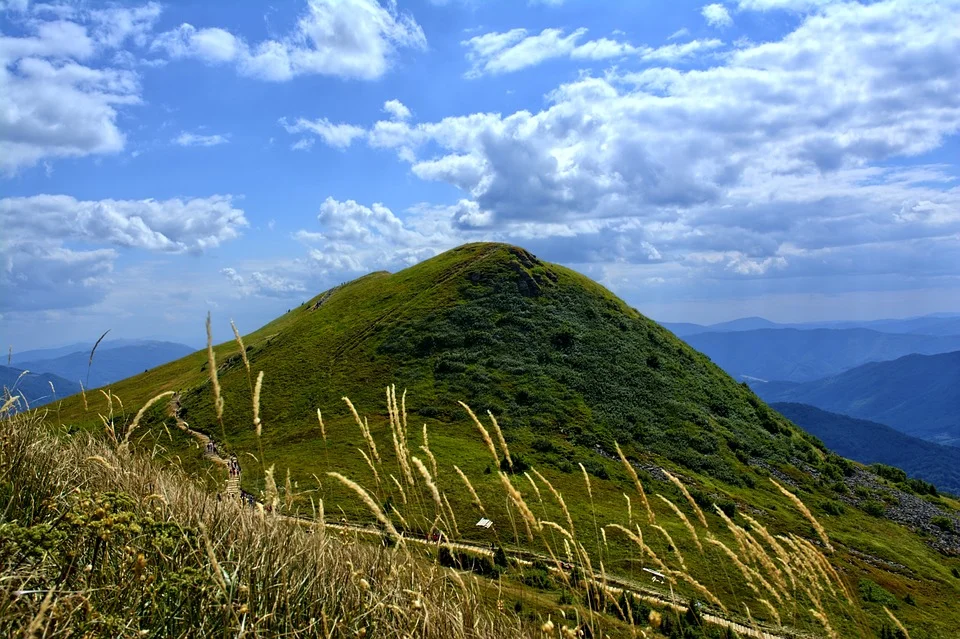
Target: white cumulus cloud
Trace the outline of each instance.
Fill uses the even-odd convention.
[[[731,26],[733,21],[728,11],[724,5],[719,3],[713,3],[702,7],[701,13],[709,26],[721,28]]]
[[[294,29],[283,38],[250,43],[224,29],[217,27],[198,28],[188,23],[158,36],[151,46],[178,58],[194,58],[209,64],[233,63],[240,73],[268,81],[286,81],[301,75],[322,75],[369,80],[381,77],[390,67],[399,49],[423,50],[426,46],[426,39],[422,29],[412,16],[397,10],[395,1],[387,0],[385,5],[375,0],[308,0],[306,10],[297,21]]]

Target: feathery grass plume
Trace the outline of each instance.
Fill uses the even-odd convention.
[[[685,526],[693,539],[700,552],[703,553],[703,548],[695,529],[693,525],[682,511],[669,499],[658,493],[656,496],[669,506]]]
[[[550,520],[540,520],[539,523],[541,527],[546,526],[556,530],[572,541],[574,541],[573,535],[558,523]]]
[[[632,503],[630,497],[625,493],[623,493],[626,502],[628,515],[628,523],[632,525]]]
[[[327,439],[325,430],[325,426],[322,418],[322,414],[319,408],[317,410],[317,414],[321,435],[324,442],[326,442]]]
[[[294,498],[293,486],[291,480],[291,474],[288,466],[286,474],[285,481],[284,501],[285,509],[288,513],[292,511],[293,500]]]
[[[910,636],[906,628],[892,612],[885,606],[883,608],[886,613],[894,623],[899,630],[905,635],[906,639],[910,639]]]
[[[539,488],[536,484],[532,477],[530,476],[528,472],[524,472],[524,476],[526,477],[538,499],[538,501],[542,503],[542,497]]]
[[[522,494],[516,489],[510,481],[508,476],[502,471],[497,472],[508,495],[517,507],[526,525],[529,539],[533,542],[533,537],[531,528],[541,532],[542,528],[523,498]]]
[[[87,461],[95,461],[100,464],[104,467],[113,472],[117,472],[118,469],[105,458],[100,455],[94,455],[87,458]]]
[[[56,391],[54,385],[52,381],[48,380],[49,387],[50,387],[53,398],[56,399]]]
[[[789,597],[789,590],[782,573],[759,542],[747,531],[738,525],[737,527],[738,534],[741,536],[748,555],[753,559],[754,565],[762,567],[767,573],[771,575],[779,588]]]
[[[506,441],[497,420],[489,409],[487,413],[493,425],[493,428],[497,436],[499,442],[504,452],[508,465],[512,469],[513,467],[512,458]]]
[[[213,345],[211,315],[208,311],[206,322],[207,346],[208,370],[212,388],[217,419],[221,424],[221,430],[223,430],[222,418],[224,406],[217,371],[216,358]],[[225,440],[225,431],[223,434]]]
[[[637,535],[643,544],[642,548],[645,553],[651,558],[661,571],[665,574],[669,573],[669,569],[663,561],[659,557],[650,546],[642,542],[643,538],[642,532],[638,524],[635,524]],[[668,579],[672,584],[674,580],[668,576]]]
[[[615,446],[622,463],[627,470],[632,479],[634,480],[635,486],[647,513],[649,523],[653,523],[657,520],[650,506],[643,486],[635,470],[628,460],[617,442],[615,442]]]
[[[784,601],[782,596],[779,591],[775,588],[756,570],[744,563],[737,554],[717,539],[711,537],[708,541],[717,545],[724,549],[727,555],[734,559],[737,566],[748,580],[755,585],[757,583],[775,597],[782,606]],[[754,587],[755,592],[759,595],[759,591]]]
[[[669,571],[670,575],[678,578],[684,581],[694,588],[698,592],[704,596],[708,601],[718,607],[726,613],[727,609],[719,598],[714,595],[708,588],[695,579],[685,571]]]
[[[19,396],[14,395],[9,397],[3,404],[0,408],[0,415],[4,414],[12,406],[19,401]]]
[[[274,465],[271,465],[270,468],[265,470],[265,502],[272,507],[273,512],[276,512],[279,502],[279,494],[274,475]]]
[[[398,543],[402,543],[403,540],[388,517],[387,517],[368,491],[358,484],[338,473],[334,472],[328,472],[327,475],[333,477],[358,494],[361,499],[379,521],[384,525],[388,532]]]
[[[89,355],[88,362],[88,367],[86,375],[86,383],[89,387],[89,376],[95,352],[102,341],[110,331],[112,329],[107,329],[98,339],[93,346]]]
[[[254,389],[252,402],[253,416],[253,420],[256,430],[256,434],[258,438],[262,436],[262,423],[259,415],[260,407],[260,398],[264,373],[263,371],[259,371]]]
[[[811,524],[826,547],[831,552],[835,551],[830,542],[826,532],[822,526],[803,502],[798,496],[788,490],[771,477],[769,479],[778,489],[782,493],[791,501]]]
[[[820,596],[814,588],[814,585],[821,592],[825,593],[826,591],[820,580],[820,576],[817,570],[812,566],[811,561],[803,549],[798,546],[793,539],[785,536],[777,536],[777,538],[783,541],[792,551],[791,558],[791,562],[796,566],[798,574],[798,582],[801,587],[818,609],[822,609],[822,605]]]
[[[589,498],[592,500],[593,498],[592,488],[589,476],[583,464],[578,462],[578,464],[581,470],[588,493]]]
[[[205,524],[200,521],[199,528],[204,542],[206,553],[210,562],[213,573],[216,581],[226,595],[228,591],[228,586],[224,577],[225,573],[218,561]]]
[[[741,561],[737,554],[722,542],[711,535],[707,538],[707,542],[715,545],[721,549],[740,571],[745,578],[748,586],[759,596],[760,592],[755,584],[751,569]]]
[[[488,432],[476,416],[470,407],[462,401],[457,402],[464,408],[479,430],[482,438],[493,458],[495,463],[499,466],[500,459],[493,441]]]
[[[486,515],[486,512],[482,503],[478,495],[469,479],[463,471],[458,466],[454,465],[453,467],[460,478],[465,485],[474,503],[478,508],[482,514]]]
[[[638,535],[629,529],[619,524],[611,523],[604,526],[606,528],[612,528],[621,531],[639,547],[642,551],[644,547],[644,543],[641,536]],[[546,524],[547,522],[542,522]]]
[[[745,557],[749,554],[745,539],[743,537],[741,528],[737,525],[714,503],[714,510],[721,518],[729,529],[738,545],[741,555]]]
[[[660,532],[667,542],[671,551],[675,554],[683,570],[686,571],[687,569],[684,558],[679,548],[670,535],[668,531],[658,524],[652,524],[651,527]]]
[[[794,582],[793,572],[790,566],[790,556],[783,547],[769,532],[763,525],[746,513],[742,513],[743,518],[750,524],[751,528],[757,532],[760,536],[774,552],[780,561],[792,583]]]
[[[86,394],[85,393],[85,389],[83,384],[82,382],[80,383],[81,389],[81,395],[84,408],[84,411],[87,412],[89,411]]]
[[[400,493],[403,503],[407,505],[407,497],[402,485],[392,473],[389,476],[398,489]]]
[[[454,533],[458,539],[460,535],[456,519],[455,513],[450,504],[447,498],[445,493],[443,493],[442,498],[450,517],[450,522],[453,528]]]
[[[246,370],[248,378],[248,383],[251,378],[251,369],[249,361],[246,354],[246,349],[241,336],[233,320],[231,320],[230,323],[236,341],[240,349],[241,358]]]
[[[367,423],[361,419],[350,399],[344,396],[342,400],[346,402],[355,420],[358,425],[372,455],[378,464],[382,463],[374,441],[370,433]]]
[[[663,468],[663,472],[672,483],[680,489],[686,499],[693,509],[699,521],[705,528],[709,528],[708,524],[702,511],[694,499],[680,479]]]
[[[414,455],[411,459],[414,465],[424,479],[430,493],[435,503],[437,510],[437,516],[443,518],[444,508],[439,491],[431,476],[429,471],[422,461]]]
[[[847,584],[833,566],[825,555],[818,549],[810,545],[814,556],[817,561],[829,574],[835,583],[840,586],[846,600],[851,606],[855,606],[854,599],[852,594]]]
[[[757,600],[763,604],[776,622],[778,626],[782,626],[782,622],[779,614],[776,608],[766,599],[761,598]]]
[[[833,629],[826,614],[821,611],[813,609],[810,609],[810,613],[822,624],[827,633],[827,636],[831,639],[839,639],[839,635]]]
[[[424,443],[421,449],[427,456],[431,463],[434,478],[439,478],[438,465],[436,459],[429,447],[429,442],[427,434],[427,425],[423,424],[423,439]]]
[[[148,409],[154,404],[164,398],[173,395],[175,391],[167,391],[159,394],[148,400],[136,414],[125,435],[123,442],[124,447],[128,444],[130,436],[139,425],[140,420]]]
[[[374,476],[377,486],[380,486],[380,478],[376,468],[369,457],[362,449],[358,447],[357,449],[364,459]]]
[[[828,589],[832,595],[837,596],[837,591],[827,570],[825,570],[818,557],[822,555],[815,546],[810,542],[791,533],[790,535],[800,552],[806,559],[805,565],[809,567],[821,590],[825,592],[824,586]]]
[[[392,441],[400,469],[409,486],[415,486],[415,481],[408,460],[408,452],[406,448],[406,439],[400,421],[400,417],[395,402],[395,393],[391,394],[392,386],[386,386],[386,397]]]
[[[575,536],[576,535],[572,518],[561,493],[540,473],[535,468],[531,469],[538,479],[546,485],[555,499],[561,507],[566,519],[571,534]]]
[[[407,430],[407,413],[405,405],[405,400],[407,391],[405,388],[401,396],[401,403],[400,414],[402,418],[403,434],[406,438]],[[394,404],[396,405],[395,385],[392,385],[392,392]]]

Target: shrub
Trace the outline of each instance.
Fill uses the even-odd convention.
[[[858,588],[861,598],[864,602],[876,603],[892,607],[896,607],[898,601],[894,595],[873,581],[868,579],[861,579]]]
[[[938,527],[945,532],[954,532],[954,524],[952,520],[947,517],[943,516],[936,516],[931,519],[931,524]]]
[[[837,516],[841,515],[845,512],[845,508],[843,504],[839,502],[831,500],[829,500],[822,503],[821,507],[823,511],[831,515]]]
[[[862,510],[868,514],[875,517],[882,517],[885,513],[885,508],[883,504],[874,500],[869,500],[862,503],[861,506]]]
[[[879,476],[896,483],[907,481],[907,474],[901,469],[882,464],[873,464],[870,468]]]

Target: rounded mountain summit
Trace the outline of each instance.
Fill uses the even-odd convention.
[[[253,377],[264,370],[260,412],[264,425],[264,444],[279,448],[307,446],[320,436],[315,412],[320,407],[326,420],[351,419],[341,398],[348,395],[363,413],[385,412],[384,388],[391,384],[407,391],[406,404],[412,422],[455,425],[465,437],[478,437],[457,401],[467,402],[478,415],[490,411],[500,422],[508,439],[540,463],[568,466],[583,453],[613,455],[618,441],[631,457],[642,458],[651,453],[732,484],[740,483],[740,467],[752,458],[780,464],[812,455],[817,442],[766,406],[747,386],[736,382],[706,358],[592,280],[565,267],[542,261],[523,248],[497,243],[473,243],[456,248],[396,273],[376,272],[324,292],[244,338]],[[212,435],[218,433],[203,351],[113,386],[126,405],[139,406],[158,391],[182,389],[184,419]],[[231,444],[254,451],[250,412],[250,382],[235,341],[216,347],[219,373],[225,401],[224,430]]]

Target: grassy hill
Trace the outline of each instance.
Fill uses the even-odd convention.
[[[892,360],[913,353],[936,354],[960,349],[960,336],[938,336],[884,333],[863,328],[841,329],[809,329],[782,328],[727,332],[711,332],[685,336],[684,341],[708,356],[729,374],[738,379],[750,377],[763,380],[805,382],[828,377],[867,363]]]
[[[101,414],[129,423],[130,414],[160,391],[180,391],[180,418],[240,456],[244,488],[256,494],[289,494],[278,508],[312,514],[321,498],[328,516],[370,522],[371,511],[350,488],[323,473],[334,470],[363,484],[392,525],[419,534],[436,523],[452,536],[480,544],[500,543],[538,553],[563,552],[567,535],[576,540],[572,553],[605,574],[649,584],[653,555],[665,559],[671,575],[690,575],[741,618],[776,624],[776,616],[803,632],[824,633],[804,591],[771,603],[716,544],[701,542],[692,529],[736,549],[741,530],[756,529],[745,513],[776,534],[794,533],[821,545],[812,521],[769,480],[774,479],[807,502],[839,551],[831,556],[851,593],[862,591],[854,607],[832,595],[822,604],[841,633],[851,636],[877,631],[889,620],[881,607],[893,606],[915,636],[949,637],[960,627],[960,615],[947,603],[960,596],[959,537],[937,521],[958,522],[954,500],[915,493],[828,452],[820,441],[795,427],[703,356],[592,281],[568,269],[541,261],[519,247],[472,243],[394,274],[375,273],[324,293],[243,338],[250,374],[234,340],[214,347],[224,407],[221,421],[216,414],[206,355],[200,352],[113,385],[108,391],[65,402],[60,419],[73,427],[103,430]],[[145,414],[134,439],[214,483],[224,480],[159,404]],[[406,483],[402,458],[391,441],[396,431],[386,409],[384,386],[407,390],[403,437],[425,468]],[[513,466],[500,444],[496,460],[459,401],[463,400],[492,427],[487,411],[499,421]],[[524,534],[526,514],[512,491],[536,506],[536,519],[563,523],[564,534],[549,526]],[[558,600],[571,595],[553,581],[520,577],[522,586]],[[263,435],[258,437],[251,413],[251,396],[258,371],[265,373],[258,403]],[[631,528],[642,521],[648,554],[607,523]],[[370,426],[367,442],[342,398],[348,395]],[[684,596],[704,597],[692,583],[678,577],[673,587]],[[636,471],[651,500],[648,514],[630,473]],[[490,531],[472,525],[483,513],[496,523]],[[630,472],[617,460],[616,442],[632,463]],[[466,490],[454,465],[471,480],[476,497]],[[682,476],[684,492],[666,473]]]
[[[775,403],[770,406],[811,434],[819,438],[832,450],[848,458],[867,464],[881,463],[899,468],[911,475],[932,483],[942,490],[960,494],[960,447],[941,445],[905,435],[899,431],[885,425],[822,410],[809,405],[794,403]]]
[[[948,445],[960,444],[960,365],[960,351],[935,355],[909,355],[893,361],[867,364],[829,378],[798,384],[755,384],[755,390],[768,401],[805,403],[829,411],[886,424],[908,435]]]

